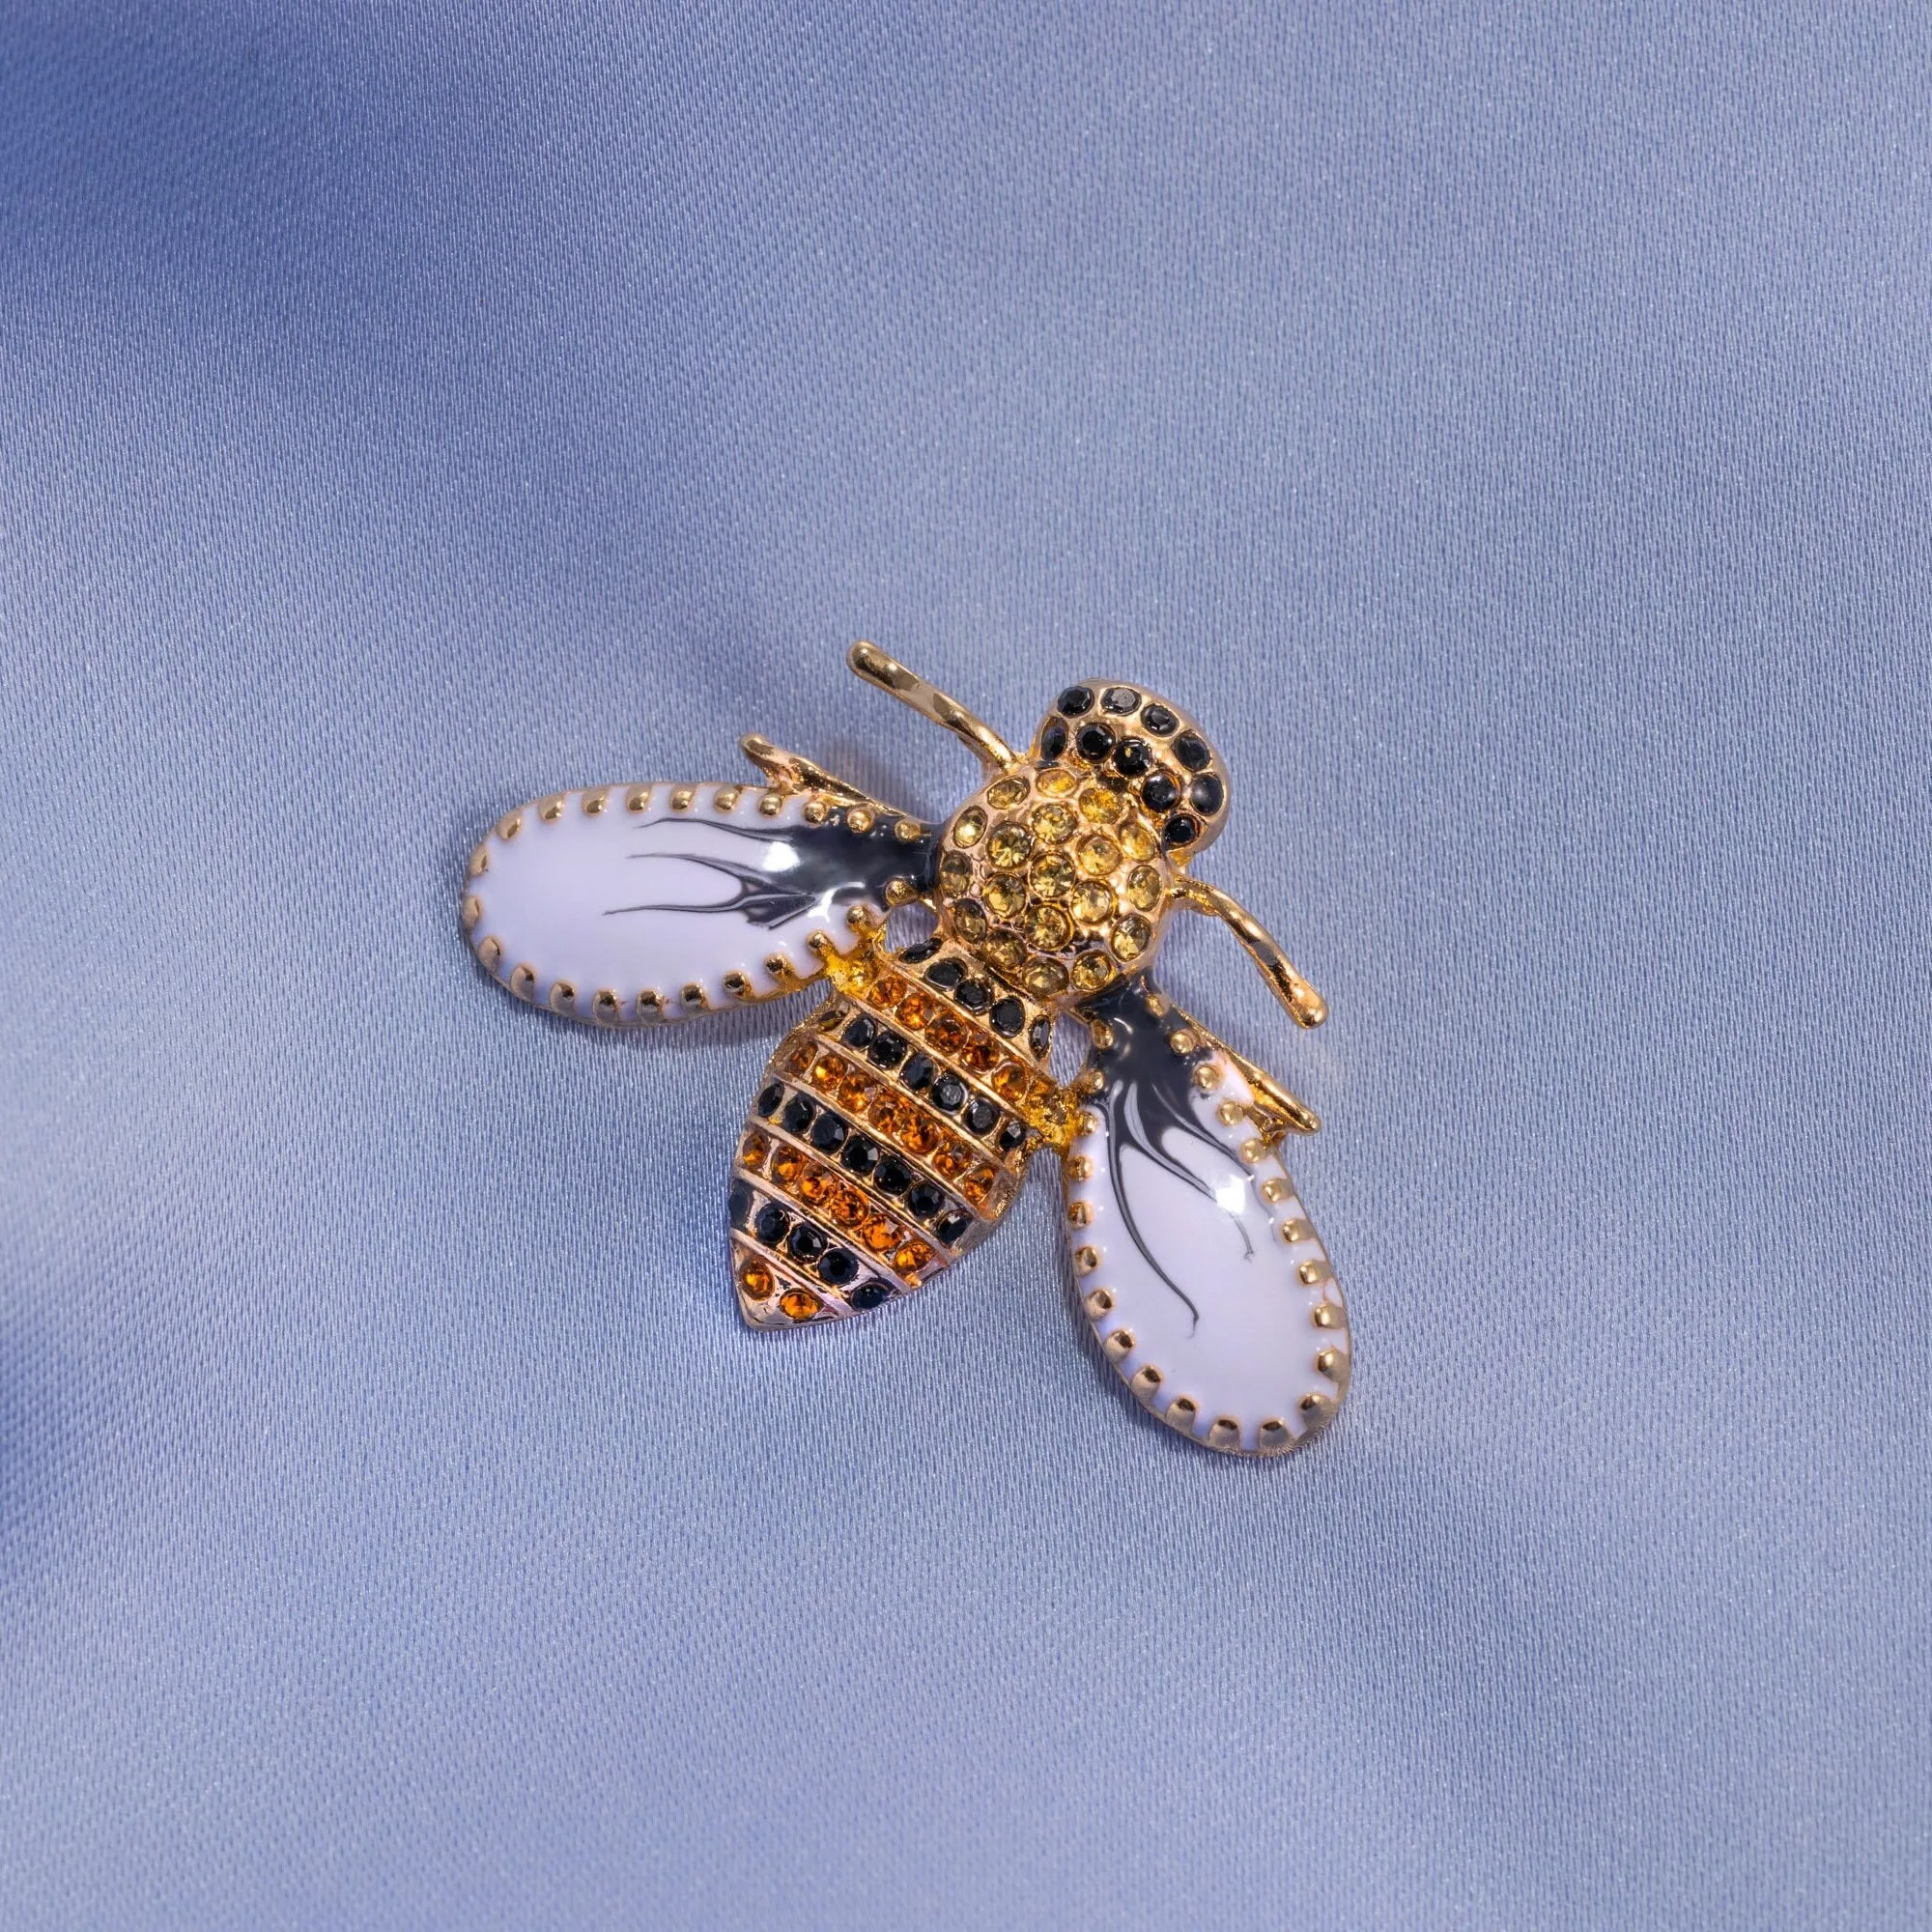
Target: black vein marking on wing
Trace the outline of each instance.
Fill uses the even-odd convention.
[[[1218,1207],[1214,1189],[1169,1151],[1169,1139],[1177,1133],[1195,1140],[1221,1160],[1227,1151],[1203,1126],[1194,1108],[1190,1075],[1193,1065],[1212,1056],[1209,1048],[1182,1058],[1169,1046],[1169,1036],[1189,1021],[1171,1007],[1158,1020],[1147,1011],[1146,997],[1155,990],[1150,978],[1143,974],[1081,1004],[1079,1010],[1087,1017],[1108,1021],[1114,1035],[1108,1049],[1094,1049],[1094,1060],[1106,1075],[1106,1085],[1094,1103],[1106,1120],[1109,1177],[1128,1236],[1152,1272],[1189,1310],[1192,1326],[1198,1326],[1200,1313],[1196,1302],[1162,1265],[1142,1232],[1121,1164],[1129,1148]],[[1243,1242],[1245,1262],[1254,1258],[1254,1245],[1238,1216],[1231,1218]]]
[[[768,929],[787,923],[818,905],[840,906],[866,899],[881,900],[887,880],[905,875],[922,891],[929,887],[935,838],[929,832],[914,842],[899,841],[883,824],[865,834],[854,833],[840,821],[820,826],[751,827],[667,818],[641,829],[639,837],[657,839],[657,835],[696,830],[764,847],[784,843],[796,853],[796,864],[782,871],[768,871],[756,863],[691,849],[637,850],[627,856],[634,861],[670,860],[701,867],[730,880],[735,888],[729,897],[696,902],[684,900],[637,902],[605,908],[604,917],[657,912],[736,915],[751,925]]]

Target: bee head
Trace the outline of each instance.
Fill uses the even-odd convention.
[[[1132,791],[1170,857],[1180,865],[1213,841],[1226,823],[1230,792],[1225,765],[1195,723],[1176,706],[1131,684],[1094,680],[1072,685],[1064,691],[1035,735],[1033,753],[1041,763],[1065,762],[1075,768],[1112,775]]]

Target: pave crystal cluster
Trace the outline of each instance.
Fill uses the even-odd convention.
[[[1054,1006],[1099,991],[1145,960],[1159,936],[1178,865],[1211,840],[1226,820],[1227,777],[1207,740],[1174,707],[1128,685],[1077,685],[1064,692],[1035,739],[1033,759],[996,778],[961,807],[945,828],[935,878],[941,930],[972,949],[1034,998]]]

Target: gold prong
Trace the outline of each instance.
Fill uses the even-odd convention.
[[[1182,1027],[1177,1030],[1168,1037],[1168,1045],[1177,1056],[1185,1057],[1197,1050],[1201,1043],[1198,1036],[1190,1029]]]
[[[506,841],[513,839],[521,831],[523,824],[523,814],[519,811],[507,814],[498,824],[497,829],[499,838]]]
[[[725,784],[719,787],[713,797],[713,810],[723,814],[733,812],[743,795],[744,787],[734,784]]]
[[[487,845],[479,845],[471,855],[469,864],[469,876],[472,878],[481,877],[487,872],[489,866],[489,854]]]
[[[1145,1365],[1130,1378],[1129,1386],[1143,1402],[1150,1402],[1162,1384],[1164,1378],[1160,1370],[1152,1365]]]
[[[638,1019],[647,1021],[660,1018],[664,1011],[664,999],[662,993],[654,989],[644,989],[636,996],[636,1008]]]
[[[802,809],[802,816],[805,822],[814,825],[823,824],[829,813],[830,808],[826,798],[814,796],[808,800]]]
[[[594,817],[603,813],[606,809],[609,793],[607,788],[598,788],[582,793],[581,808],[584,815]]]
[[[782,810],[785,794],[778,789],[768,789],[762,793],[758,802],[758,810],[761,814],[770,817],[777,816]]]
[[[1288,1245],[1296,1245],[1309,1239],[1314,1232],[1306,1219],[1290,1219],[1281,1224],[1281,1237]]]
[[[1239,1422],[1235,1418],[1224,1415],[1216,1419],[1209,1429],[1208,1439],[1210,1446],[1220,1449],[1231,1449],[1238,1446],[1240,1435]]]
[[[1278,1418],[1267,1418],[1260,1424],[1258,1434],[1262,1446],[1265,1449],[1277,1452],[1292,1445],[1292,1438],[1286,1423]]]
[[[1106,1288],[1096,1288],[1084,1297],[1083,1305],[1093,1320],[1097,1321],[1111,1311],[1114,1305],[1114,1297]]]
[[[1116,1032],[1111,1023],[1103,1019],[1090,1022],[1089,1029],[1093,1043],[1096,1051],[1103,1052],[1111,1050],[1116,1042]]]
[[[1099,1264],[1100,1258],[1096,1249],[1090,1245],[1083,1245],[1075,1250],[1072,1258],[1076,1271],[1082,1274],[1092,1273]]]
[[[690,810],[696,797],[696,787],[688,784],[675,787],[670,794],[669,804],[672,810],[681,812]]]
[[[482,900],[474,895],[465,896],[462,906],[462,923],[466,931],[473,929],[483,914]]]
[[[1006,772],[1019,762],[1017,754],[987,725],[950,696],[931,686],[873,645],[863,640],[854,644],[848,653],[848,664],[855,673],[953,733],[986,767]]]
[[[1269,1178],[1262,1182],[1259,1191],[1264,1202],[1269,1205],[1276,1205],[1291,1194],[1291,1185],[1285,1177],[1277,1176]]]
[[[724,976],[723,984],[726,993],[735,1000],[744,1000],[751,996],[751,987],[749,980],[743,972],[731,971]]]
[[[621,1018],[621,1003],[615,989],[602,988],[597,991],[592,1002],[594,1016],[601,1022],[608,1024],[617,1023]]]
[[[1239,1104],[1230,1101],[1225,1101],[1216,1106],[1216,1117],[1222,1124],[1232,1126],[1243,1118],[1245,1111]]]
[[[1342,1311],[1338,1305],[1324,1300],[1311,1312],[1311,1321],[1315,1326],[1325,1329],[1340,1326]]]
[[[1068,1204],[1066,1209],[1066,1219],[1068,1224],[1076,1228],[1085,1228],[1090,1224],[1092,1215],[1091,1205],[1083,1200],[1075,1200]]]
[[[553,1011],[568,1016],[574,1016],[576,1004],[576,990],[573,983],[567,980],[559,980],[553,982],[548,998],[548,1005]]]
[[[1199,1405],[1195,1399],[1184,1394],[1176,1396],[1162,1412],[1162,1419],[1177,1429],[1191,1434],[1194,1422],[1199,1418]]]
[[[909,903],[919,898],[922,895],[909,876],[896,875],[887,881],[884,890],[884,896],[889,906],[897,906]]]
[[[1255,1165],[1264,1157],[1268,1151],[1266,1142],[1257,1135],[1241,1143],[1237,1151],[1239,1158],[1247,1165]]]
[[[1066,1179],[1073,1181],[1083,1181],[1091,1179],[1094,1171],[1094,1163],[1091,1157],[1084,1154],[1068,1155],[1063,1163],[1063,1171]]]
[[[652,798],[652,787],[645,785],[630,787],[626,795],[626,810],[633,813],[640,813],[648,809]]]
[[[901,817],[894,824],[893,833],[894,838],[903,843],[917,842],[923,836],[923,826],[915,819]]]
[[[1117,1360],[1122,1359],[1134,1350],[1135,1339],[1131,1331],[1125,1328],[1113,1330],[1102,1342],[1103,1350]]]
[[[853,833],[864,834],[870,831],[875,821],[874,813],[866,806],[854,805],[845,812],[845,823]]]
[[[485,966],[494,973],[502,956],[501,941],[496,935],[488,935],[478,944],[476,950],[478,957]]]
[[[520,963],[513,969],[509,982],[510,989],[515,996],[526,1000],[531,999],[537,976],[534,968],[526,963]]]
[[[1210,1059],[1195,1066],[1190,1077],[1194,1088],[1203,1094],[1211,1093],[1221,1084],[1222,1072],[1218,1064]]]
[[[1331,1347],[1321,1350],[1314,1357],[1314,1365],[1317,1371],[1333,1379],[1343,1360],[1339,1350]]]
[[[1299,1280],[1306,1286],[1315,1287],[1328,1278],[1328,1271],[1324,1263],[1315,1258],[1300,1264],[1296,1270]]]
[[[681,991],[680,1001],[684,1008],[694,1011],[706,1009],[708,1003],[704,987],[699,982],[687,982]]]
[[[554,823],[562,816],[566,801],[564,795],[556,794],[544,799],[539,808],[539,816],[545,823]]]

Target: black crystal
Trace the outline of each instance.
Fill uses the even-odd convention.
[[[939,1213],[947,1204],[945,1194],[937,1185],[928,1181],[920,1181],[909,1189],[905,1197],[907,1209],[921,1220],[926,1220]]]
[[[942,1112],[951,1113],[958,1109],[965,1099],[967,1091],[963,1082],[954,1075],[948,1073],[940,1077],[933,1085],[929,1097],[932,1105]]]
[[[853,1281],[858,1273],[857,1258],[847,1249],[833,1246],[827,1250],[819,1261],[817,1270],[820,1278],[831,1285],[841,1287]]]
[[[1196,779],[1189,787],[1188,796],[1189,802],[1196,811],[1210,817],[1221,810],[1225,797],[1223,782],[1216,775],[1208,774]]]
[[[790,1216],[784,1208],[775,1203],[767,1203],[756,1215],[753,1230],[758,1239],[768,1246],[776,1247],[783,1237],[790,1224]]]
[[[1068,738],[1068,728],[1063,721],[1055,720],[1047,724],[1041,732],[1039,742],[1040,758],[1044,761],[1057,760],[1065,752]]]
[[[851,1306],[860,1310],[870,1310],[880,1305],[892,1295],[892,1289],[874,1278],[867,1281],[852,1291],[847,1298]]]
[[[867,1056],[874,1065],[884,1069],[890,1069],[897,1065],[905,1057],[909,1044],[904,1037],[889,1030],[881,1029],[867,1049]]]
[[[969,980],[956,988],[955,997],[959,1005],[973,1012],[982,1012],[991,1002],[992,995],[990,989],[982,982]]]
[[[1200,832],[1200,822],[1187,813],[1178,812],[1167,821],[1162,832],[1162,843],[1169,847],[1183,847],[1194,842]]]
[[[1028,1043],[1033,1053],[1037,1057],[1046,1055],[1051,1042],[1051,1022],[1043,1016],[1033,1022],[1028,1034]]]
[[[1113,728],[1101,723],[1095,722],[1083,727],[1077,735],[1076,746],[1081,756],[1091,762],[1097,763],[1107,757],[1115,742]]]
[[[769,1120],[783,1100],[784,1091],[782,1083],[771,1082],[761,1091],[755,1103],[756,1110],[761,1117]]]
[[[877,1145],[864,1135],[852,1134],[846,1142],[840,1155],[841,1163],[848,1171],[863,1177],[870,1174],[879,1161],[880,1151]]]
[[[826,1236],[821,1231],[808,1223],[802,1222],[793,1229],[787,1243],[790,1254],[798,1260],[809,1264],[815,1261],[825,1250],[827,1243]]]
[[[905,1062],[900,1073],[901,1082],[910,1090],[917,1093],[924,1090],[932,1081],[936,1069],[930,1058],[923,1053],[915,1053]]]
[[[1188,770],[1198,772],[1203,770],[1211,762],[1211,753],[1206,742],[1194,732],[1183,733],[1174,743],[1175,755]]]
[[[974,1134],[984,1135],[999,1120],[999,1109],[990,1101],[981,1097],[974,1100],[961,1117],[965,1124]]]
[[[967,1233],[971,1225],[971,1216],[963,1210],[955,1208],[938,1218],[933,1224],[934,1233],[949,1245],[955,1243]]]
[[[728,1198],[729,1215],[732,1226],[741,1229],[746,1228],[755,1198],[754,1192],[748,1183],[741,1179],[734,1179],[730,1186]]]
[[[1156,701],[1147,703],[1142,711],[1141,719],[1144,728],[1158,736],[1169,736],[1178,728],[1179,719],[1169,707]]]
[[[862,1013],[852,1018],[843,1031],[842,1037],[845,1043],[858,1050],[863,1050],[868,1046],[877,1033],[876,1022]]]
[[[1009,996],[995,1002],[988,1014],[988,1021],[995,1030],[1007,1037],[1016,1036],[1025,1025],[1025,1009],[1018,1000]]]
[[[898,955],[900,962],[909,965],[919,964],[932,957],[940,948],[937,939],[929,939],[907,948]]]
[[[810,1123],[816,1111],[815,1103],[803,1094],[794,1094],[786,1104],[781,1119],[781,1124],[789,1132],[796,1135],[804,1133]]]
[[[1088,687],[1074,686],[1064,691],[1058,700],[1058,709],[1066,717],[1076,717],[1089,711],[1094,703],[1094,694]]]
[[[847,1123],[837,1115],[828,1111],[821,1113],[810,1131],[810,1143],[822,1151],[835,1153],[842,1145],[850,1132]]]
[[[1106,690],[1101,700],[1103,710],[1116,715],[1130,715],[1140,704],[1140,694],[1131,688],[1117,685]]]
[[[915,1179],[914,1172],[903,1160],[893,1154],[887,1154],[879,1161],[874,1178],[875,1183],[881,1191],[895,1195],[902,1193]]]
[[[1020,1122],[1009,1120],[1001,1129],[996,1141],[998,1151],[1004,1154],[1012,1152],[1021,1147],[1026,1138],[1026,1128]]]
[[[1179,802],[1179,790],[1174,780],[1165,773],[1156,772],[1146,781],[1141,789],[1142,798],[1151,810],[1164,812],[1170,810]]]
[[[928,969],[925,977],[928,982],[949,991],[958,986],[964,975],[963,963],[955,957],[948,957],[940,960]]]
[[[1137,778],[1148,771],[1151,763],[1151,750],[1144,739],[1130,738],[1119,745],[1114,753],[1114,763],[1117,770],[1128,778]]]

